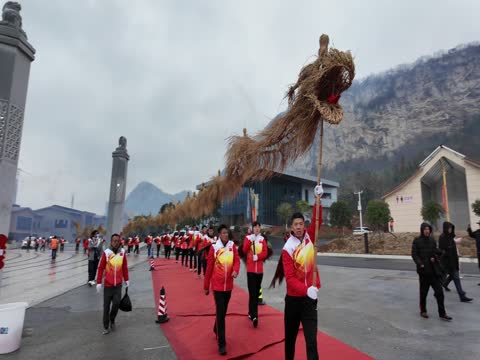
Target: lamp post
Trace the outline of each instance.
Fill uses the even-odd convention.
[[[361,195],[363,192],[364,191],[360,191],[358,192],[354,192],[355,195],[358,195],[358,205],[357,210],[359,211],[360,221],[360,228],[363,234],[364,238],[365,253],[368,254],[369,252],[368,236],[368,232],[363,229],[362,210],[361,199]]]

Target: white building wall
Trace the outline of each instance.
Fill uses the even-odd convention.
[[[480,217],[475,215],[471,206],[472,203],[477,200],[480,200],[480,169],[472,165],[465,163],[466,178],[467,186],[467,192],[469,207],[469,215],[470,223],[473,229],[477,228],[473,225],[480,221]]]
[[[469,207],[470,225],[476,223],[480,218],[474,215],[471,205],[476,199],[480,199],[480,169],[467,163],[461,158],[450,151],[442,148],[424,167],[420,169],[416,175],[404,186],[383,199],[389,204],[391,215],[394,219],[395,223],[395,231],[402,232],[419,232],[420,225],[423,220],[421,214],[422,203],[421,182],[422,177],[443,157],[465,168],[467,192]]]

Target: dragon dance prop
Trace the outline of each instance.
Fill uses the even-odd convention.
[[[329,37],[323,34],[320,38],[320,48],[315,61],[303,67],[295,84],[290,87],[287,94],[288,100],[288,110],[255,136],[250,137],[244,128],[243,136],[234,136],[229,138],[224,175],[220,173],[209,181],[208,186],[203,187],[197,194],[190,195],[181,203],[157,216],[155,220],[156,225],[175,224],[186,217],[197,219],[212,213],[223,201],[233,199],[247,182],[265,180],[285,170],[286,166],[307,152],[311,148],[320,127],[320,142],[317,177],[321,183],[322,154],[323,150],[323,127],[325,121],[331,124],[339,124],[343,118],[343,110],[338,102],[342,93],[351,86],[355,73],[353,58],[350,52],[343,52],[329,47]],[[318,211],[320,200],[317,196],[316,205]],[[318,225],[316,231],[316,240],[318,236]]]

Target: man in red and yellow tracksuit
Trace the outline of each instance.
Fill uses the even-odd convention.
[[[273,287],[277,279],[281,282],[285,277],[287,293],[285,299],[284,321],[285,341],[285,360],[293,360],[295,355],[295,345],[300,323],[302,323],[306,346],[307,358],[313,360],[318,359],[317,340],[317,305],[318,291],[321,286],[320,278],[316,264],[317,252],[314,245],[316,220],[316,205],[314,205],[311,224],[305,232],[305,223],[303,213],[294,213],[291,218],[291,230],[290,235],[283,248],[272,284]],[[316,200],[319,204],[319,229],[322,222],[322,207],[320,201],[323,191],[321,184],[315,187]],[[314,284],[313,277],[314,272],[316,279]]]
[[[256,328],[258,324],[258,298],[260,294],[260,290],[263,277],[263,263],[268,255],[267,240],[260,234],[261,226],[259,222],[255,222],[252,224],[253,234],[247,235],[244,240],[242,250],[246,257],[247,276],[247,280],[249,295],[249,300],[248,313],[249,319],[253,321],[253,326]]]
[[[188,239],[189,241],[188,235],[183,231],[181,231],[179,236],[180,240],[181,258],[182,267],[184,264],[187,268],[188,266],[188,246],[189,244]]]
[[[182,239],[178,232],[179,231],[175,231],[173,235],[173,242],[175,250],[175,253],[176,263],[178,263],[179,258],[181,250],[181,247],[180,249]]]
[[[134,254],[139,254],[139,248],[140,240],[138,236],[135,236],[133,240],[134,248]]]
[[[200,279],[201,272],[203,267],[203,274],[205,275],[206,269],[206,260],[203,264],[203,260],[205,257],[205,261],[206,259],[206,255],[209,253],[205,254],[204,250],[203,252],[204,242],[204,238],[207,234],[207,227],[203,224],[201,233],[198,234],[195,241],[195,245],[197,261],[197,274]]]
[[[225,225],[221,225],[218,230],[219,238],[211,247],[208,256],[208,260],[207,269],[204,282],[204,291],[208,296],[210,287],[212,288],[216,306],[216,320],[214,326],[214,331],[218,337],[219,354],[226,355],[225,319],[231,294],[233,287],[233,279],[237,277],[240,266],[240,261],[236,246],[233,241],[229,240],[229,234],[228,229]]]
[[[124,280],[127,288],[129,285],[129,277],[127,259],[124,248],[120,248],[120,238],[118,234],[111,235],[111,246],[103,252],[102,256],[99,263],[97,273],[97,292],[101,291],[103,276],[105,273],[104,284],[104,300],[103,323],[104,329],[103,334],[106,335],[111,331],[115,330],[115,319],[118,312],[122,291],[122,283]]]
[[[161,237],[157,235],[156,235],[153,240],[156,245],[157,254],[157,258],[159,257],[161,249]],[[153,250],[152,252],[152,258],[153,256]]]
[[[145,242],[147,245],[147,257],[153,258],[153,252],[152,247],[153,239],[151,235],[149,235],[145,238]]]
[[[196,248],[197,240],[200,236],[200,232],[197,231],[197,227],[194,225],[188,235],[189,239],[188,242],[188,249],[189,265],[190,271],[195,271],[197,267],[197,263]]]
[[[165,258],[165,259],[169,259],[170,257],[171,250],[172,238],[169,231],[162,238],[162,242],[164,246]]]

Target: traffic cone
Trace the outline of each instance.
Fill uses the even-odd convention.
[[[149,271],[151,271],[155,270],[154,261],[155,260],[151,258],[150,261],[150,267]]]
[[[263,295],[262,288],[260,288],[258,300],[258,305],[266,305],[266,303],[263,298]]]
[[[162,286],[160,293],[158,309],[158,315],[157,313],[158,318],[155,323],[164,323],[169,321],[169,319],[167,313],[166,296],[164,287]]]

